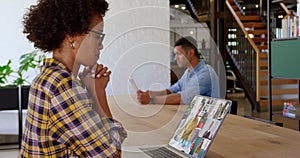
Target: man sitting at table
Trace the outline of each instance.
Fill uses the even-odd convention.
[[[192,100],[195,95],[199,95],[215,97],[217,98],[220,97],[219,83],[217,74],[211,66],[205,63],[205,61],[200,58],[197,47],[197,43],[195,39],[189,36],[184,37],[176,41],[174,51],[176,61],[179,67],[187,67],[182,77],[174,84],[170,88],[160,91],[152,91],[148,90],[144,92],[140,90],[137,91],[137,95],[138,101],[142,104],[171,104],[175,105],[184,104],[189,104]]]

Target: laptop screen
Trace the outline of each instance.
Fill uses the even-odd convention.
[[[202,96],[195,96],[187,109],[174,134],[170,141],[169,140],[169,145],[176,149],[194,157],[200,157],[198,158],[204,157],[213,141],[223,121],[230,109],[232,102],[229,100],[220,99]]]

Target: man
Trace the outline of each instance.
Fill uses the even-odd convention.
[[[195,95],[199,95],[216,97],[220,97],[219,90],[219,83],[217,74],[214,70],[210,65],[206,64],[204,60],[200,60],[200,56],[197,50],[197,43],[195,39],[189,36],[180,38],[180,39],[176,41],[174,51],[176,61],[179,67],[185,67],[187,68],[182,76],[177,83],[176,83],[169,88],[161,91],[149,91],[144,92],[140,90],[137,91],[137,95],[138,101],[142,104],[170,104],[174,105],[183,104],[190,104],[190,103]]]

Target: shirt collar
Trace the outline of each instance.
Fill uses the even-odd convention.
[[[67,70],[69,73],[70,71],[64,64],[57,60],[53,58],[45,58],[43,61],[43,66],[41,67],[41,71],[45,69],[45,68],[52,67],[58,67],[56,68]]]
[[[56,69],[60,69],[65,70],[71,74],[73,78],[77,78],[64,64],[57,60],[53,58],[45,58],[43,61],[43,66],[41,68],[41,72],[42,72],[46,69],[51,67],[55,67]]]
[[[195,71],[196,72],[200,70],[203,65],[205,65],[205,61],[204,60],[200,60],[198,64],[196,65],[192,71],[193,73]],[[190,71],[189,70],[189,72],[190,72]]]
[[[55,67],[56,69],[60,69],[65,70],[70,73],[73,79],[78,79],[76,80],[80,81],[80,84],[83,85],[78,76],[75,76],[64,64],[57,60],[53,58],[45,58],[43,61],[43,66],[41,68],[41,72],[44,72],[42,71],[50,67]]]

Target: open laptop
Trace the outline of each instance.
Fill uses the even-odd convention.
[[[168,144],[163,146],[140,147],[139,149],[144,153],[143,157],[153,157],[157,158],[164,157],[191,157],[204,158],[207,152],[215,137],[231,107],[232,101],[228,100],[209,97],[201,96],[197,95],[191,102],[179,124],[175,130]]]

